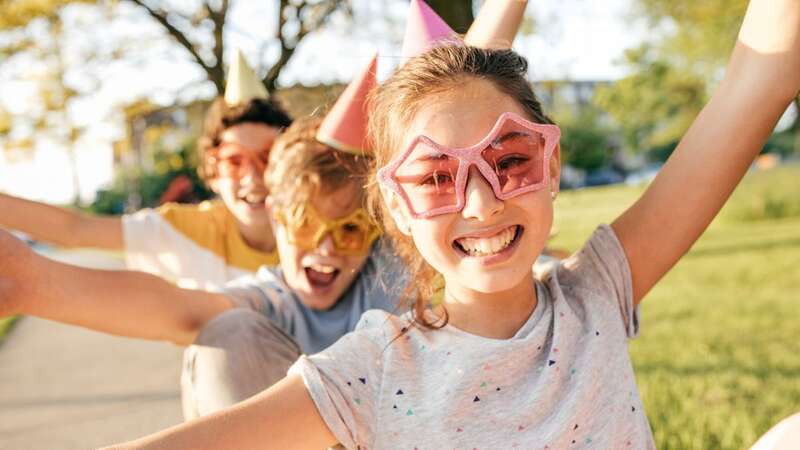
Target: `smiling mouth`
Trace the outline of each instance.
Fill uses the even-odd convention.
[[[304,268],[307,280],[313,289],[324,289],[330,287],[335,281],[340,274],[340,270],[332,266],[317,264],[313,264]]]
[[[473,237],[459,238],[453,242],[453,246],[456,250],[469,257],[483,257],[495,255],[501,253],[515,244],[519,239],[522,234],[523,228],[518,225],[514,225],[500,231],[492,236],[479,238]]]
[[[266,197],[266,193],[250,193],[240,196],[239,200],[244,202],[251,206],[264,206]]]

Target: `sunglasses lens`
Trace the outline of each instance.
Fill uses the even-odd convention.
[[[224,144],[220,147],[217,165],[220,174],[227,176],[242,176],[246,169],[253,168],[258,172],[263,173],[267,165],[269,156],[269,151],[261,151],[257,152],[234,144]]]
[[[290,231],[295,244],[308,249],[316,246],[315,238],[319,230],[325,226],[312,215],[303,214],[299,220],[291,227]]]
[[[408,197],[415,213],[419,213],[442,207],[457,205],[457,195],[455,187],[459,163],[457,158],[440,153],[426,143],[419,143],[404,161],[395,173],[395,177],[401,187]]]
[[[498,134],[496,138],[482,153],[483,158],[497,175],[502,194],[512,193],[517,190],[531,186],[539,186],[544,180],[545,171],[544,156],[544,139],[542,135],[534,131],[520,127],[512,122],[508,122]]]
[[[346,252],[352,252],[360,250],[364,247],[369,234],[369,230],[367,226],[353,222],[347,222],[336,227],[333,231],[334,242],[339,250]]]
[[[287,228],[290,235],[290,241],[294,244],[309,250],[313,249],[326,239],[329,232],[332,237],[334,245],[337,251],[348,253],[359,253],[368,251],[367,246],[371,243],[370,239],[374,234],[374,227],[364,212],[358,212],[341,222],[328,220],[321,217],[316,212],[307,210],[285,220],[290,224]]]

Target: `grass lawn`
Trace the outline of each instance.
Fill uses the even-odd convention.
[[[800,409],[800,221],[800,166],[791,166],[748,175],[719,216],[695,246],[654,289],[642,304],[641,336],[629,345],[638,382],[658,448],[662,450],[746,449],[774,423]],[[579,247],[598,223],[611,221],[635,200],[644,188],[614,187],[562,193],[556,204],[556,226],[558,233],[551,246],[573,250]]]
[[[10,317],[6,318],[0,318],[0,343],[5,336],[10,330],[17,318],[18,317]]]

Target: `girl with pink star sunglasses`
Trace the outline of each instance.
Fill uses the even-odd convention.
[[[378,169],[372,191],[379,200],[386,231],[416,274],[412,311],[400,318],[376,310],[365,313],[357,329],[320,354],[300,357],[282,382],[234,408],[118,448],[193,448],[198,449],[323,448],[338,442],[350,449],[436,449],[447,448],[504,449],[652,449],[656,447],[638,392],[626,345],[639,331],[638,305],[657,282],[698,239],[725,202],[800,88],[800,1],[764,0],[750,4],[724,79],[660,173],[638,201],[609,225],[600,225],[581,250],[569,258],[533,275],[530,269],[550,233],[560,172],[558,128],[547,118],[526,80],[527,62],[513,51],[480,49],[450,42],[409,60],[374,93],[370,120]],[[444,297],[439,304],[429,307],[435,274],[444,278]]]

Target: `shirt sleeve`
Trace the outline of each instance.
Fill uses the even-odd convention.
[[[222,292],[230,298],[236,308],[246,308],[264,315],[283,330],[289,332],[290,324],[290,293],[287,287],[278,281],[266,268],[262,268],[255,276],[244,276],[226,284]]]
[[[612,228],[607,225],[601,225],[594,232],[582,249],[563,263],[568,275],[575,278],[575,283],[594,293],[591,297],[600,301],[610,302],[610,307],[614,308],[617,312],[628,338],[635,338],[639,332],[639,308],[633,306],[632,278],[628,261],[621,244]]]
[[[151,209],[144,209],[135,213],[122,216],[123,231],[125,251],[125,258],[127,269],[138,270],[156,274],[174,281],[177,277],[174,268],[168,262],[164,262],[159,256],[164,253],[168,253],[172,248],[176,232],[171,227],[169,223],[165,221],[157,210]]]
[[[372,323],[380,323],[381,319],[375,316],[385,314],[380,311],[369,311],[363,316],[356,330],[344,336],[332,346],[320,353],[310,356],[302,356],[289,370],[289,375],[300,375],[320,414],[330,430],[343,446],[349,449],[370,448],[377,426],[377,414],[383,377],[382,362],[382,352],[386,344],[380,329],[364,327],[365,320],[371,317]]]

